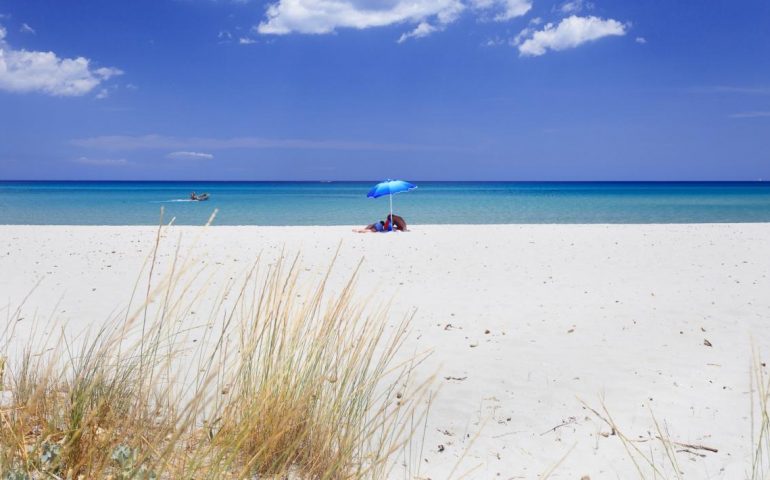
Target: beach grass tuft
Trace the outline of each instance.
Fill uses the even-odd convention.
[[[768,374],[766,363],[760,360],[759,352],[754,348],[752,366],[751,385],[752,397],[751,420],[752,429],[751,434],[753,449],[753,454],[750,469],[746,476],[752,480],[765,480],[770,479],[770,374]]]
[[[410,319],[406,318],[391,326],[387,305],[378,309],[356,299],[355,273],[340,291],[332,292],[328,285],[329,274],[318,282],[300,281],[300,257],[281,258],[270,263],[257,260],[239,279],[228,284],[205,319],[189,325],[205,291],[205,271],[195,269],[198,261],[182,258],[177,248],[163,277],[155,268],[163,236],[160,232],[144,280],[133,290],[147,293],[139,302],[97,329],[91,337],[66,334],[33,339],[0,362],[0,388],[5,396],[0,406],[0,474],[3,479],[61,478],[158,479],[256,478],[351,479],[386,478],[396,465],[399,453],[414,440],[415,416],[422,418],[427,383],[415,384],[412,372],[415,362],[393,363],[404,340]]]

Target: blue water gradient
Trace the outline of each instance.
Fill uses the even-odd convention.
[[[197,225],[204,224],[214,209],[220,210],[215,223],[222,225],[363,225],[384,218],[388,212],[388,198],[370,199],[365,196],[375,182],[28,182],[2,181],[0,185],[0,224],[140,225],[157,224],[161,207],[165,209],[165,222],[174,217],[177,224]],[[639,223],[687,223],[770,222],[770,182],[657,183],[451,182],[415,182],[419,189],[394,196],[394,211],[414,224]],[[212,199],[204,203],[187,201],[190,191],[208,192]]]

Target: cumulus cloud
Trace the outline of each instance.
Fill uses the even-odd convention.
[[[419,23],[433,18],[438,23],[449,23],[455,20],[464,7],[460,0],[279,0],[269,6],[266,12],[266,17],[257,27],[258,32],[264,34],[286,34],[290,33],[323,34],[334,32],[337,28],[349,28],[362,29],[402,23]]]
[[[36,34],[36,31],[26,23],[23,23],[20,29],[20,32],[25,33]]]
[[[642,37],[636,37],[635,40],[636,43],[641,44],[646,44],[647,42],[646,38]]]
[[[407,24],[414,27],[408,32],[403,34],[399,40],[401,42],[409,38],[419,38],[444,29],[448,25],[457,20],[464,11],[471,10],[484,15],[491,14],[494,20],[503,21],[522,16],[532,8],[532,0],[278,0],[268,6],[264,20],[255,27],[257,33],[279,35],[292,33],[315,34],[328,34],[342,28],[362,29],[400,24]]]
[[[77,158],[79,159],[73,160],[77,163],[85,165],[104,167],[127,166],[132,163],[124,159],[97,158],[81,157]]]
[[[89,93],[105,81],[115,76],[122,75],[122,71],[116,68],[93,68],[89,59],[83,57],[71,58],[60,58],[53,52],[18,50],[13,48],[5,42],[6,30],[0,25],[0,90],[19,93],[38,92],[56,96],[79,96]]]
[[[210,160],[214,158],[214,155],[207,153],[188,151],[178,151],[167,154],[167,158],[175,159],[198,160]]]
[[[517,44],[521,56],[539,56],[545,54],[548,50],[559,51],[576,47],[585,43],[609,36],[621,36],[626,34],[627,25],[613,19],[603,19],[595,16],[581,17],[574,15],[564,19],[558,24],[547,23],[541,31],[524,30],[517,38]]]

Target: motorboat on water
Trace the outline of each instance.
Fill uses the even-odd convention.
[[[205,201],[209,199],[209,197],[210,197],[208,193],[197,194],[195,192],[191,193],[190,198],[193,201]]]

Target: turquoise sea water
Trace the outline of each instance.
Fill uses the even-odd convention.
[[[177,224],[199,225],[205,222],[214,209],[220,210],[215,223],[222,225],[363,225],[384,218],[388,212],[388,198],[368,199],[365,194],[375,182],[340,182],[326,183],[292,182],[12,182],[0,182],[0,224],[145,225],[157,224],[161,207],[165,208],[165,221],[174,217]],[[681,223],[770,222],[770,183],[751,182],[689,183],[624,183],[416,182],[419,189],[394,196],[394,211],[415,224],[591,223]],[[192,202],[186,200],[191,191],[208,192],[212,198],[206,202]]]

